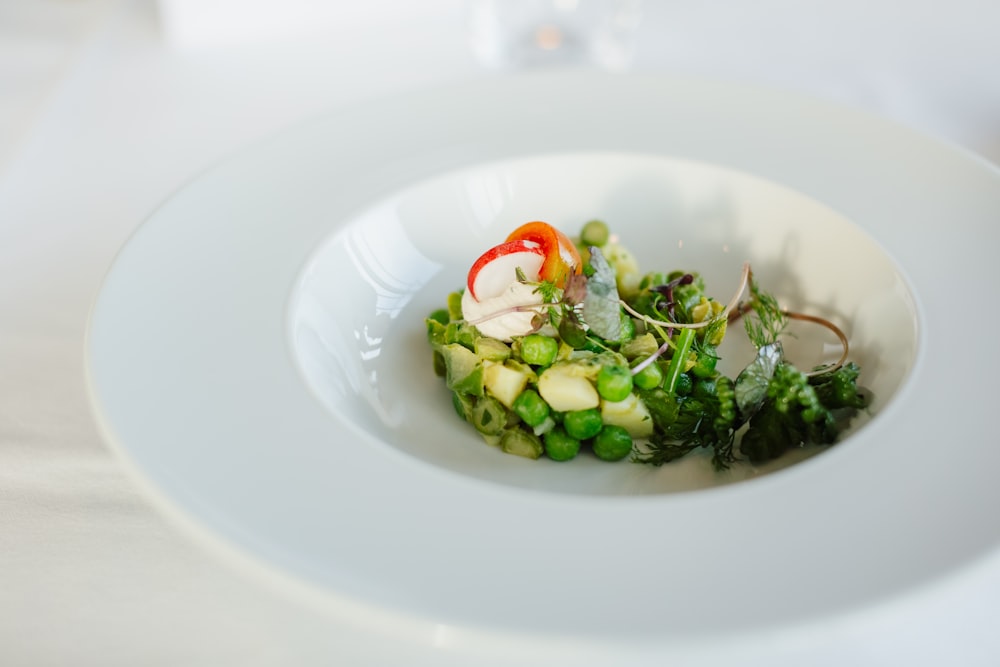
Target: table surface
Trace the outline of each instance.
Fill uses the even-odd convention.
[[[226,664],[252,665],[526,664],[560,664],[572,651],[532,654],[530,648],[460,645],[441,632],[401,633],[357,619],[346,620],[208,549],[155,509],[102,438],[91,412],[84,374],[84,338],[89,309],[119,248],[153,208],[193,176],[240,147],[297,122],[360,100],[498,75],[477,62],[469,49],[461,0],[376,0],[366,3],[104,0],[0,0],[0,373],[0,662],[7,665]],[[889,0],[848,0],[824,5],[775,0],[680,3],[647,1],[637,36],[634,70],[674,72],[786,88],[884,116],[1000,164],[1000,42],[995,37],[1000,5],[990,0],[954,0],[945,6]],[[992,626],[1000,611],[1000,557],[950,582],[857,621],[757,645],[741,662],[753,664],[998,664],[1000,639]],[[732,653],[719,647],[690,657],[691,664],[728,664]]]

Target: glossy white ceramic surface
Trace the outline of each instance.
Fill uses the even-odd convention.
[[[975,374],[957,360],[952,345],[973,335],[955,319],[983,311],[983,293],[998,282],[994,225],[1000,214],[1000,173],[981,161],[891,124],[795,95],[682,78],[552,73],[497,80],[346,109],[253,147],[188,185],[157,210],[121,252],[92,311],[87,368],[97,413],[109,437],[158,500],[228,549],[313,588],[338,605],[384,615],[400,629],[419,622],[443,629],[454,646],[471,632],[558,648],[560,641],[657,650],[724,645],[859,614],[955,575],[999,546],[996,422],[982,400],[1000,369],[996,346],[979,347]],[[688,493],[624,493],[574,482],[561,494],[482,478],[480,463],[443,464],[442,443],[418,445],[428,434],[412,427],[412,446],[399,438],[414,410],[439,411],[448,434],[463,428],[448,415],[434,378],[421,374],[420,336],[408,329],[460,279],[470,252],[522,217],[586,217],[611,213],[647,265],[685,238],[684,256],[726,294],[739,261],[716,261],[720,242],[756,261],[763,280],[795,275],[797,289],[780,289],[783,298],[821,309],[847,327],[866,370],[889,398],[873,420],[831,451],[759,479]],[[499,211],[492,164],[542,165],[581,153],[580,170],[601,169],[600,153],[636,172],[571,202],[547,199],[556,209]],[[656,227],[665,212],[699,220],[696,236]],[[449,177],[485,167],[488,175],[448,200]],[[311,283],[325,271],[358,289],[328,293]],[[401,345],[384,351],[386,364],[366,367],[358,353],[382,350],[380,339]],[[640,180],[663,169],[686,187],[657,187]],[[560,476],[614,474],[606,468],[576,466],[556,470]],[[774,203],[789,204],[809,219],[784,219]],[[634,240],[633,229],[656,229],[656,245]],[[385,376],[405,360],[399,383]],[[350,332],[366,340],[343,347]],[[462,214],[442,221],[429,211]]]
[[[449,393],[431,371],[423,320],[433,309],[444,307],[447,294],[463,286],[470,262],[523,222],[542,218],[573,234],[592,217],[606,220],[647,270],[698,270],[714,297],[726,304],[738,288],[743,263],[750,261],[758,281],[788,308],[825,317],[839,325],[853,342],[851,358],[864,368],[863,383],[876,397],[869,411],[859,416],[845,437],[888,404],[914,363],[917,348],[916,319],[912,298],[892,261],[861,229],[826,206],[783,187],[728,168],[658,156],[603,152],[540,156],[474,166],[420,182],[377,202],[338,229],[307,263],[290,307],[291,348],[309,386],[336,418],[379,441],[358,446],[391,446],[432,464],[480,479],[545,491],[627,495],[674,492],[723,485],[784,467],[827,448],[804,448],[763,466],[740,463],[724,473],[714,472],[705,452],[661,468],[605,463],[585,454],[566,466],[548,460],[526,461],[486,445],[473,429],[455,417]],[[794,324],[787,339],[789,359],[805,369],[838,360],[842,347],[823,326]],[[735,325],[721,350],[723,369],[733,378],[755,355],[739,325]]]

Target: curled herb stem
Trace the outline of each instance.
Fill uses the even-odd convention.
[[[541,304],[530,304],[508,307],[473,320],[459,320],[458,322],[475,326],[484,322],[509,314],[521,312],[532,312],[544,315],[549,307],[554,304],[549,303]]]
[[[836,335],[842,347],[842,353],[840,357],[835,363],[826,365],[804,374],[811,377],[835,371],[843,366],[849,355],[849,342],[845,333],[834,323],[822,317],[782,309],[781,313],[788,318],[818,324],[826,328]],[[727,316],[730,323],[734,322],[753,309],[751,304],[742,304]]]
[[[631,369],[632,376],[636,375],[652,364],[670,348],[674,345],[669,337],[657,350]]]
[[[750,264],[744,263],[738,289],[722,312],[717,317],[695,323],[685,323],[673,322],[655,319],[637,311],[622,300],[621,305],[630,315],[652,325],[683,329],[698,329],[706,327],[722,317],[730,317],[730,313],[736,309],[743,294],[748,286],[751,273]]]

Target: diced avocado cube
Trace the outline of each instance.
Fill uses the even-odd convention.
[[[652,333],[646,332],[624,343],[620,349],[621,354],[630,360],[649,357],[657,352],[659,345]]]
[[[467,421],[471,422],[472,416],[472,410],[474,406],[474,398],[470,395],[458,392],[452,392],[453,405],[459,417]]]
[[[445,344],[459,343],[471,351],[474,350],[476,340],[479,334],[477,330],[472,326],[465,323],[455,322],[451,322],[445,327],[444,338]]]
[[[426,318],[427,332],[427,338],[430,345],[436,347],[447,343],[446,337],[447,323],[442,323],[436,319],[432,318]]]
[[[498,362],[503,362],[511,356],[511,349],[507,344],[500,340],[484,336],[480,336],[474,340],[474,351],[481,359]]]
[[[443,355],[438,350],[434,350],[432,354],[432,365],[435,375],[439,377],[445,377],[447,373],[447,369],[445,364]]]
[[[453,391],[460,392],[476,396],[482,396],[484,391],[483,365],[478,356],[469,349],[458,343],[451,343],[441,347],[441,353],[444,359],[446,371],[446,385]]]
[[[453,292],[448,295],[447,302],[447,310],[450,320],[454,321],[463,319],[463,315],[461,306],[462,296],[462,292]]]

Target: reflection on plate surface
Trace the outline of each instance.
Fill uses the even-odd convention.
[[[917,346],[916,316],[912,299],[895,265],[863,231],[835,211],[789,189],[731,169],[657,156],[613,153],[572,153],[519,159],[476,166],[432,178],[393,194],[349,221],[318,249],[306,266],[289,310],[293,352],[310,387],[328,409],[360,431],[373,433],[378,440],[435,465],[477,478],[524,488],[590,494],[647,494],[706,488],[757,476],[822,451],[821,447],[802,448],[761,467],[741,462],[725,473],[715,473],[705,456],[693,455],[662,468],[604,463],[584,455],[567,464],[519,459],[485,445],[474,431],[455,417],[448,392],[431,372],[423,319],[461,285],[471,260],[523,222],[542,218],[573,234],[588,219],[603,218],[637,255],[642,269],[700,271],[711,294],[725,303],[736,288],[743,261],[751,261],[757,280],[789,309],[816,314],[837,323],[851,338],[851,358],[862,366],[861,384],[873,392],[877,400],[841,437],[846,438],[891,399],[914,364]],[[789,359],[805,370],[837,359],[840,344],[824,349],[830,333],[820,327],[792,326],[786,342]],[[721,350],[720,370],[733,378],[753,356],[753,349],[740,333],[730,333]]]

